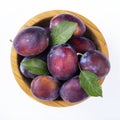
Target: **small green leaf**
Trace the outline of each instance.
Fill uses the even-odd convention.
[[[57,26],[55,26],[51,32],[51,36],[52,44],[55,45],[59,44],[63,44],[69,39],[70,39],[77,26],[77,23],[68,21],[61,21],[63,22],[59,22]]]
[[[88,95],[93,96],[102,96],[102,89],[99,83],[98,82],[98,77],[93,73],[89,71],[86,71],[82,70],[79,76],[80,80],[80,83],[81,87],[85,90]]]
[[[42,60],[37,58],[33,58],[28,60],[27,60],[21,63],[28,71],[34,74],[39,75],[47,75],[50,73],[48,71],[46,62],[45,62]]]

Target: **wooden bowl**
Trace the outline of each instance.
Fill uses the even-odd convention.
[[[53,11],[49,11],[41,13],[32,18],[23,25],[20,29],[21,30],[29,26],[33,26],[36,25],[44,27],[48,27],[49,26],[49,22],[52,17],[59,14],[64,13],[72,14],[76,16],[82,20],[83,20],[86,25],[87,29],[85,36],[91,38],[89,39],[93,40],[96,45],[97,45],[98,49],[108,57],[108,49],[105,41],[103,36],[97,27],[89,20],[83,16],[77,13],[71,11],[61,10],[51,10]],[[11,64],[13,73],[16,80],[19,85],[27,95],[28,95],[37,101],[43,104],[50,106],[62,107],[74,105],[80,103],[80,102],[73,104],[67,103],[62,100],[48,101],[43,101],[36,98],[32,93],[30,89],[30,85],[31,81],[27,79],[20,73],[19,68],[19,64],[22,58],[22,56],[18,55],[12,46],[11,53]],[[99,81],[100,83],[101,85],[102,83],[104,79],[103,79]]]

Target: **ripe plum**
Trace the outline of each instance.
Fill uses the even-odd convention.
[[[47,61],[48,67],[49,72],[57,79],[62,80],[66,80],[73,76],[77,70],[78,63],[78,59],[76,53],[72,47],[70,45],[66,44],[59,44],[61,45],[57,45],[52,48],[49,53],[47,57]]]
[[[45,51],[38,55],[34,56],[30,56],[24,57],[20,63],[20,71],[25,77],[33,79],[34,78],[37,76],[39,76],[34,74],[33,74],[21,64],[23,62],[27,60],[29,60],[33,58],[35,58],[43,60],[45,62],[47,62],[47,52],[45,49]]]
[[[98,76],[98,79],[104,78],[108,73],[110,69],[110,65],[109,61],[105,55],[99,51],[97,50],[93,50],[89,51],[84,54],[83,55],[80,60],[80,66],[82,70],[86,70],[90,71],[94,73]]]
[[[69,14],[60,14],[58,15],[53,17],[50,21],[50,26],[49,26],[51,30],[60,22],[65,20],[68,21],[74,22],[78,24],[77,25],[75,32],[72,34],[75,36],[79,36],[83,35],[86,30],[86,27],[83,21],[77,17],[73,15]]]
[[[13,45],[18,54],[24,56],[28,56],[37,55],[42,52],[48,47],[49,41],[48,33],[47,33],[46,29],[45,29],[41,27],[35,26],[30,26],[32,27],[28,27],[19,32],[16,36],[13,42]]]
[[[60,90],[60,95],[62,99],[66,102],[72,103],[79,102],[82,100],[83,100],[88,97],[87,93],[81,88],[80,84],[80,80],[78,76],[76,76],[71,79],[65,82],[62,86]]]
[[[33,79],[31,85],[31,90],[33,94],[34,95],[38,98],[42,100],[55,100],[59,95],[58,91],[59,93],[59,81],[58,81],[52,77],[50,76],[46,76],[42,75],[44,76],[38,76]]]
[[[95,50],[96,48],[95,44],[93,43],[94,42],[89,39],[85,37],[75,37],[71,38],[68,42],[76,51],[78,53],[82,53],[82,54],[90,50]]]
[[[32,58],[34,57],[24,57],[22,61],[20,63],[20,71],[22,74],[23,75],[28,78],[31,78],[32,79],[36,77],[38,75],[33,74],[26,69],[21,63],[22,62],[23,62]]]

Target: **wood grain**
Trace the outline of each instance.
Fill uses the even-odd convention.
[[[87,28],[87,31],[85,35],[94,41],[100,51],[106,55],[108,57],[109,57],[108,50],[105,40],[102,34],[98,28],[97,29],[96,25],[89,20],[83,16],[77,13],[71,11],[61,10],[51,10],[53,11],[49,11],[42,13],[41,13],[35,16],[26,22],[20,29],[21,30],[29,26],[37,25],[45,27],[47,27],[49,26],[49,22],[52,17],[56,15],[66,13],[74,15],[80,18],[85,24]],[[67,103],[61,100],[49,101],[44,101],[40,100],[33,96],[33,95],[30,89],[30,81],[23,77],[19,70],[19,65],[21,58],[16,52],[12,46],[11,51],[11,65],[14,76],[18,84],[26,94],[33,98],[35,100],[43,104],[50,106],[59,107],[63,107],[75,105],[80,104],[81,102],[73,104]],[[104,79],[103,79],[99,81],[101,85],[103,83]]]

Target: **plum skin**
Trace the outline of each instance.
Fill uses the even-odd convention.
[[[73,34],[73,36],[81,36],[85,33],[86,29],[86,27],[83,21],[77,17],[71,14],[61,14],[54,16],[50,21],[50,27],[49,25],[51,31],[59,22],[66,20],[67,21],[78,23],[77,24],[77,25],[76,29]]]
[[[77,53],[82,53],[83,54],[88,51],[91,50],[96,50],[96,47],[93,41],[88,38],[84,37],[72,37],[67,43],[71,45],[75,50]]]
[[[87,94],[80,85],[80,78],[77,76],[74,77],[64,83],[63,84],[60,90],[60,95],[62,99],[66,102],[70,103],[74,103],[79,102],[87,98],[89,96]]]
[[[102,79],[103,78],[109,73],[110,67],[110,63],[107,57],[101,52],[97,50],[93,50],[89,51],[84,54],[83,55],[80,60],[80,66],[82,70],[85,70],[90,71],[94,73],[98,76],[98,79]]]
[[[54,78],[52,76],[42,75],[43,76],[38,76],[33,79],[31,85],[31,90],[34,96],[35,96],[39,99],[44,100],[55,100],[59,95],[59,85],[60,85],[59,81],[58,81]]]
[[[57,45],[52,48],[49,53],[47,57],[47,63],[49,72],[57,79],[59,80],[63,80],[63,81],[68,79],[74,75],[77,70],[78,66],[78,59],[76,53],[72,47],[70,45],[66,44],[59,44],[61,45]]]
[[[44,28],[36,26],[30,26],[32,27],[27,27],[19,32],[14,39],[13,44],[13,46],[17,53],[22,56],[30,56],[37,55],[42,52],[48,47],[49,41],[48,33],[47,32]]]

